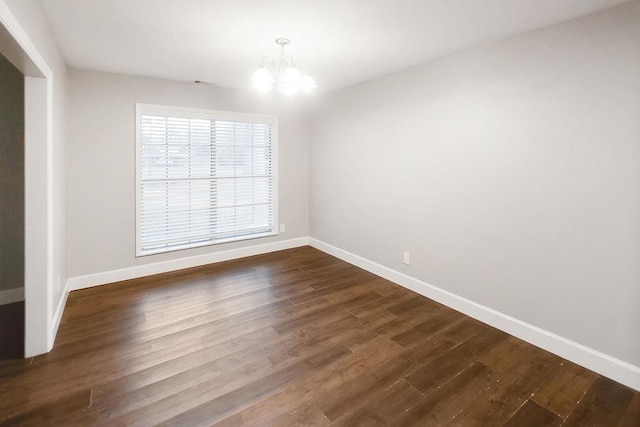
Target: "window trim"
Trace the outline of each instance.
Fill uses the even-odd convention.
[[[142,103],[135,103],[135,162],[134,166],[135,178],[135,254],[136,258],[183,250],[234,242],[238,242],[279,235],[279,219],[278,144],[278,119],[276,115],[234,112],[218,110]],[[141,118],[142,114],[156,114],[174,117],[229,121],[236,121],[248,123],[271,123],[271,148],[273,183],[272,193],[273,197],[273,231],[238,238],[234,237],[224,238],[218,240],[195,243],[189,243],[169,248],[162,248],[155,250],[142,251],[141,219],[142,207],[142,184],[141,161],[142,133]]]

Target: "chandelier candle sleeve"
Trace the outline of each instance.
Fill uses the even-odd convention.
[[[308,93],[314,90],[317,86],[315,80],[306,71],[303,65],[299,63],[294,63],[292,57],[285,54],[285,46],[290,43],[290,40],[285,38],[279,38],[275,41],[281,48],[281,54],[277,63],[272,57],[265,57],[262,62],[262,66],[255,71],[252,78],[252,86],[260,92],[267,92],[276,86],[278,91],[288,96],[294,95],[299,92]]]

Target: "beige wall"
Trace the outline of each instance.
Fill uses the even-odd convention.
[[[25,247],[24,206],[24,76],[4,57],[0,54],[0,209],[0,291],[24,287],[24,251]]]
[[[310,235],[315,238],[631,364],[640,366],[640,87],[640,3],[634,3],[493,43],[325,96],[312,114],[310,156]],[[402,264],[402,251],[411,252],[411,266]]]
[[[70,277],[99,273],[237,248],[308,236],[308,116],[302,99],[261,98],[253,92],[243,92],[187,83],[72,69],[70,73],[69,96],[69,139],[67,155],[67,241],[68,271]],[[279,121],[279,222],[286,224],[286,232],[274,237],[224,244],[136,258],[135,253],[135,121],[134,108],[136,102],[231,111],[276,114]]]

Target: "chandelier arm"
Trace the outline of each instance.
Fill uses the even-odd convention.
[[[296,63],[295,65],[291,56],[288,56],[284,58],[283,63],[284,69],[291,67],[295,67],[296,65]]]
[[[308,68],[305,64],[301,62],[297,62],[294,66],[304,75],[307,75],[308,73]]]
[[[268,70],[270,73],[275,74],[276,70],[277,70],[275,61],[272,57],[268,56],[267,56],[262,59],[262,67]]]

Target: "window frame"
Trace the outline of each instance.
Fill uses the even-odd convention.
[[[135,243],[135,258],[195,248],[234,242],[238,242],[279,235],[279,223],[278,216],[279,206],[278,187],[278,119],[276,115],[234,112],[227,111],[143,103],[135,103],[135,163],[134,167],[135,175],[135,230],[136,234]],[[271,162],[272,178],[273,226],[271,231],[252,235],[238,236],[209,240],[204,242],[188,243],[168,248],[161,248],[142,251],[142,157],[142,124],[141,119],[143,115],[152,115],[154,114],[169,117],[173,117],[236,122],[271,124]]]

